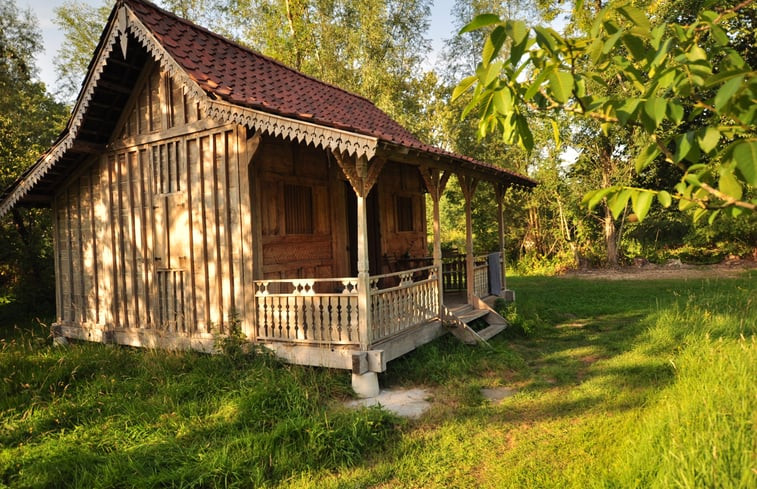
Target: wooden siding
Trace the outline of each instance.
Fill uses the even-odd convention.
[[[335,246],[335,242],[346,243],[346,229],[334,221],[346,219],[343,194],[343,182],[336,177],[336,165],[330,163],[325,152],[305,145],[265,138],[254,160],[259,196],[258,202],[261,218],[262,268],[262,278],[270,279],[315,278],[329,278],[344,274],[349,265],[348,252],[338,253],[339,247],[346,248],[345,244]]]
[[[62,325],[133,331],[146,330],[198,335],[225,332],[232,315],[246,322],[243,283],[252,283],[252,277],[245,277],[243,262],[251,259],[249,247],[243,247],[240,187],[248,188],[245,158],[247,131],[235,125],[220,126],[203,119],[197,108],[172,81],[152,66],[147,69],[127,108],[106,154],[89,162],[84,168],[70,177],[54,200],[58,319]]]
[[[423,180],[416,166],[397,163],[388,163],[384,167],[374,190],[379,192],[380,225],[381,235],[381,246],[383,261],[380,268],[383,273],[393,272],[393,265],[399,260],[410,258],[419,258],[428,256],[426,225],[426,212]],[[412,216],[412,230],[405,231],[401,229],[398,217],[399,212],[410,212]],[[398,204],[406,204],[411,202],[411,209],[398,210]]]

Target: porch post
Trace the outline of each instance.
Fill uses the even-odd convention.
[[[450,175],[449,171],[443,173],[438,169],[430,169],[426,167],[420,167],[419,169],[426,186],[432,198],[433,204],[433,232],[434,236],[433,259],[433,265],[437,269],[439,318],[443,320],[443,271],[440,226],[440,199]]]
[[[464,175],[458,175],[458,179],[465,198],[466,232],[466,278],[467,300],[468,304],[473,304],[475,295],[475,277],[472,232],[472,213],[471,209],[473,196],[478,183],[478,180],[470,176]]]
[[[371,320],[370,315],[370,291],[368,235],[366,200],[371,189],[374,185],[385,163],[384,159],[373,157],[370,165],[365,155],[355,158],[351,158],[335,151],[333,154],[337,162],[347,178],[356,194],[357,208],[357,281],[358,303],[358,332],[361,351],[367,351],[370,345]]]
[[[362,351],[367,351],[369,345],[370,319],[370,288],[369,269],[368,234],[366,203],[366,196],[358,194],[357,197],[357,276],[358,282],[357,286],[358,296],[358,326],[360,343]]]
[[[506,278],[505,240],[504,231],[504,213],[503,200],[507,189],[503,184],[499,184],[495,187],[495,191],[498,209],[497,213],[498,227],[499,249],[502,262],[501,271],[501,285],[502,291],[507,291]],[[501,290],[499,295],[502,295]]]

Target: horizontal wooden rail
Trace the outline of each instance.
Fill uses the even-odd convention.
[[[355,345],[359,344],[358,328],[357,278],[339,278],[337,279],[311,279],[265,280],[255,281],[255,300],[257,312],[257,339],[267,341],[282,341],[315,344],[338,344]]]

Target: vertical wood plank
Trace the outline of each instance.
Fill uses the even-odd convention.
[[[228,192],[229,179],[228,174],[229,165],[226,141],[226,131],[214,134],[215,158],[214,162],[216,174],[215,182],[216,198],[217,237],[219,268],[219,285],[221,292],[221,308],[222,323],[225,324],[231,314],[233,293],[232,287],[233,283],[233,270],[231,262],[230,244],[229,240],[231,231]]]
[[[158,281],[158,270],[161,265],[162,252],[160,245],[159,232],[156,214],[156,209],[160,204],[155,176],[155,167],[157,155],[156,145],[143,150],[145,161],[145,180],[146,198],[145,207],[149,214],[146,224],[147,230],[147,247],[146,258],[148,262],[147,270],[148,280],[147,285],[150,304],[150,322],[152,328],[160,328]]]
[[[97,272],[95,260],[95,254],[96,244],[94,240],[93,214],[92,203],[92,191],[93,171],[90,167],[81,178],[81,191],[80,195],[81,207],[80,217],[82,241],[83,272],[83,290],[85,309],[84,314],[86,323],[97,323],[97,300],[96,296]]]
[[[242,292],[242,278],[243,274],[241,260],[241,249],[243,241],[243,236],[241,232],[240,213],[239,151],[240,145],[236,130],[227,130],[225,134],[225,138],[227,161],[227,201],[229,228],[227,235],[228,246],[230,255],[231,289],[231,307],[230,312],[234,313],[241,322],[243,318],[244,306],[244,298]]]
[[[89,219],[91,228],[92,256],[91,258],[94,270],[92,288],[91,292],[94,310],[93,319],[94,324],[103,324],[100,296],[101,264],[100,240],[98,238],[96,218],[96,206],[98,205],[100,196],[100,160],[99,158],[92,163],[90,171],[90,212]]]
[[[129,154],[129,165],[131,176],[132,209],[131,218],[133,225],[134,253],[134,276],[135,298],[138,314],[138,325],[143,328],[148,326],[147,315],[147,289],[145,281],[145,270],[146,262],[144,229],[143,186],[143,172],[139,148]]]
[[[74,321],[78,324],[84,323],[83,284],[83,272],[82,267],[83,257],[81,245],[80,198],[80,181],[76,181],[69,186],[69,224],[71,244],[71,252],[72,270],[71,274],[73,295],[72,299],[74,311]]]
[[[116,193],[116,240],[119,248],[118,259],[119,283],[119,294],[118,298],[120,311],[121,327],[131,327],[133,322],[132,309],[129,305],[131,291],[126,278],[130,276],[129,267],[126,258],[130,252],[128,212],[128,185],[126,179],[126,153],[117,153],[116,158],[116,173],[115,177]]]
[[[116,327],[124,327],[123,301],[121,299],[122,290],[121,273],[121,240],[120,211],[118,179],[117,156],[114,154],[108,156],[108,184],[109,218],[111,232],[112,252],[112,278],[113,292],[112,296],[113,324]]]
[[[95,221],[97,238],[100,248],[98,255],[100,263],[101,276],[98,285],[99,306],[102,323],[112,327],[114,320],[113,304],[114,290],[113,258],[112,227],[112,220],[110,216],[110,194],[108,157],[104,155],[99,159],[98,167],[99,171],[99,197],[95,212]]]
[[[186,151],[187,157],[187,193],[188,211],[190,215],[189,224],[190,256],[189,265],[190,281],[192,293],[190,302],[193,331],[204,331],[207,324],[206,309],[207,292],[205,278],[205,259],[203,241],[203,234],[201,176],[201,164],[199,152],[199,140],[194,138],[186,141],[187,147]]]
[[[148,153],[145,148],[139,148],[137,157],[139,170],[138,181],[138,207],[140,242],[140,254],[141,258],[140,267],[141,300],[144,306],[142,310],[142,323],[145,328],[153,326],[152,311],[152,290],[151,286],[152,274],[152,242],[151,223],[150,175]]]
[[[216,186],[214,166],[213,141],[210,136],[202,136],[201,141],[202,169],[203,220],[203,229],[205,260],[206,285],[207,289],[208,331],[212,329],[213,325],[220,328],[221,324],[218,263],[218,250],[216,233],[217,227],[215,201],[215,190]]]
[[[62,322],[63,313],[62,306],[62,296],[61,271],[60,248],[60,226],[58,212],[59,214],[59,201],[57,197],[55,197],[52,202],[52,207],[51,211],[52,217],[53,248],[54,266],[55,289],[56,311],[56,322]]]
[[[247,130],[242,126],[238,126],[237,132],[238,166],[240,223],[241,239],[241,256],[243,277],[242,281],[243,309],[243,327],[246,334],[249,338],[255,338],[256,330],[256,318],[254,278],[253,273],[254,266],[253,241],[253,234],[251,221],[253,217],[252,208],[251,184],[250,180],[251,174],[250,170],[253,164],[252,159],[259,146],[260,138],[258,134],[247,140]]]

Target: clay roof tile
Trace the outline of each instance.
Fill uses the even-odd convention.
[[[406,147],[470,162],[508,173],[530,187],[535,183],[527,178],[424,143],[365,98],[301,73],[281,63],[249,49],[178,17],[144,0],[124,0],[141,21],[158,39],[169,54],[196,80],[203,82],[203,88],[225,98],[232,92],[234,103],[284,116],[315,121],[321,125],[352,131]]]

